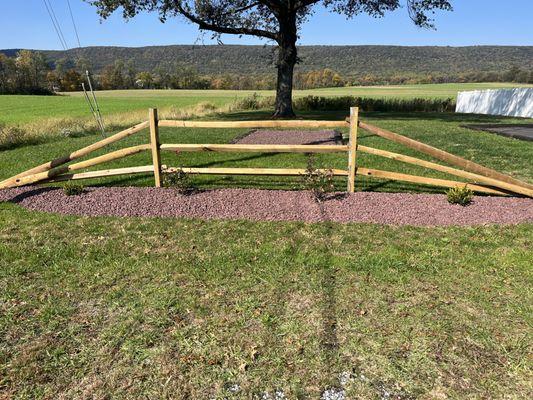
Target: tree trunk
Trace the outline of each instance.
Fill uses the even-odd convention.
[[[289,18],[288,23],[280,23],[280,38],[278,42],[277,83],[274,118],[290,118],[295,116],[292,105],[292,99],[293,79],[294,67],[297,61],[297,56],[296,41],[297,37],[296,30],[296,23],[295,18]]]

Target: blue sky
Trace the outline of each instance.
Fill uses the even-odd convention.
[[[458,46],[471,45],[533,45],[533,0],[452,0],[455,12],[436,14],[437,31],[425,30],[415,27],[408,18],[405,8],[378,20],[362,15],[350,20],[318,8],[315,14],[302,30],[300,44],[342,44],[442,45]],[[178,19],[171,19],[164,24],[160,23],[155,14],[142,14],[126,23],[118,12],[107,20],[101,22],[93,7],[80,0],[70,0],[79,31],[82,46],[108,45],[121,46],[137,46],[202,43],[211,43],[208,34],[201,38],[195,26]],[[0,48],[60,49],[61,45],[46,11],[43,0],[24,0],[14,1],[1,0],[0,23]],[[67,0],[51,0],[69,47],[76,47],[76,42],[67,7]],[[255,38],[228,36],[222,38],[225,44],[258,44],[265,43]]]

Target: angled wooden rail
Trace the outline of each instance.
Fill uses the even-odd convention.
[[[360,145],[357,149],[362,152],[387,158],[414,165],[420,166],[437,171],[446,173],[471,180],[475,184],[484,184],[519,194],[530,196],[533,192],[520,186],[501,181],[465,171],[409,156],[388,151]]]
[[[488,187],[463,182],[432,178],[418,176],[395,172],[359,167],[357,170],[357,175],[375,177],[390,180],[408,182],[432,186],[447,187],[451,188],[461,186],[468,186],[471,190],[482,193],[502,195],[506,195],[509,193]]]
[[[145,166],[130,167],[122,168],[101,170],[86,172],[60,175],[43,181],[47,183],[52,182],[58,182],[70,180],[91,179],[108,177],[115,176],[137,174],[153,174],[154,170],[153,165],[149,165]]]
[[[499,181],[508,183],[528,189],[533,189],[533,185],[526,183],[494,170],[480,165],[471,161],[415,140],[399,134],[386,130],[364,122],[360,122],[359,126],[363,129],[384,138],[421,152],[453,165],[474,173],[488,177]]]
[[[149,144],[145,144],[126,148],[108,153],[94,158],[66,166],[63,166],[43,172],[31,175],[23,176],[15,179],[16,186],[22,186],[50,179],[54,177],[74,171],[87,168],[111,161],[119,159],[151,149]]]
[[[0,189],[10,187],[14,184],[17,184],[16,179],[20,177],[35,174],[41,172],[47,171],[53,168],[67,163],[71,161],[84,156],[115,142],[132,135],[148,127],[148,122],[146,121],[124,130],[116,134],[67,155],[62,156],[21,173],[1,182],[0,183]]]
[[[514,178],[460,157],[396,133],[359,121],[358,108],[350,108],[350,117],[345,121],[296,120],[244,121],[190,121],[158,120],[156,109],[150,109],[148,120],[86,147],[33,168],[0,182],[0,189],[42,182],[55,182],[69,180],[88,179],[131,174],[154,174],[155,187],[161,186],[161,174],[178,170],[161,165],[161,151],[189,152],[284,153],[328,153],[345,152],[348,156],[346,169],[321,169],[316,171],[323,172],[327,171],[335,176],[347,176],[347,190],[352,193],[355,189],[355,176],[367,176],[376,178],[442,187],[455,187],[465,185],[477,192],[501,195],[516,194],[533,197],[533,185]],[[349,137],[346,145],[283,145],[259,144],[161,144],[159,138],[159,127],[206,128],[349,128]],[[358,151],[442,172],[468,180],[468,182],[433,178],[361,167],[357,165],[357,155]],[[306,169],[297,168],[208,168],[182,167],[183,171],[192,174],[243,175],[298,176],[307,173]],[[357,142],[358,128],[418,151],[454,166],[452,167],[414,157],[362,145]],[[149,128],[150,143],[125,148],[72,164],[66,164],[143,130]],[[81,172],[76,171],[139,153],[145,151],[152,151],[152,165]]]

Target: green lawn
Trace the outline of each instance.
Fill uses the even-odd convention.
[[[290,399],[318,399],[325,388],[340,388],[339,376],[348,377],[345,387],[347,399],[529,398],[531,393],[532,273],[532,225],[466,228],[400,228],[363,224],[260,223],[161,219],[68,217],[31,212],[6,203],[0,205],[0,395],[3,399],[102,398],[253,399],[280,389]]]
[[[320,399],[325,389],[344,393],[346,399],[526,399],[532,394],[531,337],[533,333],[532,293],[533,225],[430,228],[396,227],[365,224],[223,221],[163,218],[97,218],[66,216],[29,211],[10,203],[0,203],[0,399],[174,398],[181,399],[274,399],[276,390],[288,399]],[[533,182],[533,144],[459,127],[468,122],[524,122],[518,119],[448,114],[362,113],[363,119],[529,181]],[[0,152],[0,179],[100,139],[99,135],[90,134],[67,138],[55,136],[32,145],[22,145]],[[306,155],[284,155],[209,153],[162,154],[167,165],[305,167]],[[292,189],[299,186],[299,179],[194,176],[193,183],[200,187],[251,187]],[[162,142],[203,143],[227,143],[246,130],[164,129],[160,129]],[[358,179],[357,190],[442,192],[442,189]],[[411,173],[424,173],[420,168],[361,154],[359,165]],[[422,157],[418,154],[360,131],[359,143]],[[153,185],[153,177],[141,176],[85,182],[106,185]],[[148,152],[98,167],[103,168],[150,164]],[[320,155],[319,166],[346,168],[345,155]],[[244,112],[215,117],[231,119],[268,118],[267,112]],[[105,150],[149,141],[147,130]],[[342,119],[344,113],[304,114],[305,118]],[[338,188],[343,190],[346,181],[338,179]],[[439,173],[425,173],[429,176],[448,177]]]
[[[232,101],[238,96],[244,96],[251,93],[232,91],[216,91],[212,94],[207,91],[188,91],[144,90],[128,90],[126,91],[108,91],[96,92],[100,108],[104,117],[119,113],[131,112],[152,107],[164,108],[169,107],[183,108],[193,106],[203,101],[208,101],[219,107]],[[0,122],[11,124],[22,124],[52,118],[62,118],[91,117],[88,105],[82,93],[71,93],[58,96],[41,96],[7,95],[0,96],[0,108],[3,112],[0,116]]]
[[[409,85],[387,86],[351,87],[317,89],[297,92],[297,94],[310,94],[322,96],[335,96],[346,95],[366,97],[387,98],[456,98],[458,92],[462,91],[519,87],[532,87],[533,85],[509,83],[451,83],[449,84],[427,84]]]
[[[227,104],[239,97],[248,96],[256,92],[263,96],[274,96],[274,91],[197,90],[121,90],[117,91],[97,91],[100,107],[104,117],[119,113],[123,113],[146,109],[150,107],[164,108],[169,107],[181,108],[189,107],[204,101],[210,102],[217,106]],[[36,96],[8,95],[0,96],[0,123],[15,124],[24,124],[50,118],[65,118],[90,117],[89,108],[81,92],[76,93],[66,93],[61,96]],[[345,95],[382,98],[386,97],[403,98],[421,97],[426,98],[455,98],[458,91],[492,88],[515,87],[528,85],[496,83],[469,84],[439,84],[417,85],[330,88],[301,91],[295,91],[295,96],[315,95],[320,96],[345,96]]]

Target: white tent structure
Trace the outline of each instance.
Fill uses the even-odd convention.
[[[533,88],[514,88],[512,89],[502,89],[470,91],[459,92],[457,98],[456,113],[469,113],[520,117],[533,118]]]

